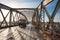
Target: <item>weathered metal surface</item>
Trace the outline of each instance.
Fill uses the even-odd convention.
[[[43,5],[46,6],[54,0],[43,0],[40,2],[43,2]],[[40,8],[41,7],[41,3],[40,3],[37,8]]]

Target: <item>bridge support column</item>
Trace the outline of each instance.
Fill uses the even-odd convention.
[[[12,9],[10,9],[10,14],[9,25],[11,25],[12,15]]]

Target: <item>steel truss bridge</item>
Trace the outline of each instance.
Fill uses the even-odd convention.
[[[48,40],[49,39],[49,40],[59,40],[60,39],[60,31],[59,31],[60,29],[59,29],[60,28],[60,23],[57,22],[54,22],[55,15],[56,15],[59,8],[60,8],[60,0],[57,1],[57,3],[52,13],[52,15],[49,14],[48,10],[46,9],[46,5],[48,5],[50,3],[54,1],[51,1],[47,3],[46,4],[44,3],[45,1],[43,1],[38,5],[38,7],[35,8],[12,8],[0,3],[0,12],[3,18],[3,20],[0,22],[0,33],[2,34],[2,32],[6,30],[9,29],[8,34],[7,36],[14,34],[15,35],[14,33],[11,32],[12,30],[10,29],[15,28],[17,30],[18,33],[16,33],[17,34],[19,33],[22,39],[19,40],[26,40],[26,39],[24,39],[23,35],[22,34],[29,36],[30,38],[32,38],[33,40],[35,40],[35,39],[37,40],[37,39],[28,35],[27,34],[26,32],[27,30],[24,30],[22,32],[21,31],[19,31],[20,29],[23,30],[19,27],[19,30],[15,28],[15,27],[19,26],[19,24],[18,23],[20,19],[25,19],[26,20],[27,25],[30,23],[32,25],[36,26],[36,29],[38,29],[36,32],[43,37],[43,39]],[[9,11],[5,17],[4,15],[2,9],[8,10]],[[49,22],[45,22],[45,16],[44,15],[45,12],[49,20]],[[6,18],[8,17],[9,14],[9,21],[7,22]],[[18,39],[14,38],[14,40],[18,40]],[[40,14],[38,13],[40,11]],[[31,16],[29,16],[31,14]],[[30,18],[32,19],[30,20]],[[50,29],[50,27],[52,28]],[[27,40],[29,40],[28,38]],[[12,36],[15,37],[15,36]],[[31,13],[29,14],[29,13]],[[29,17],[31,17],[29,18]],[[32,32],[34,32],[32,31]],[[21,34],[21,33],[23,33]],[[39,37],[41,37],[39,36]],[[28,17],[29,16],[29,17]],[[43,17],[42,16],[43,16]],[[29,21],[30,20],[30,21]],[[31,35],[32,35],[32,34]],[[7,37],[8,38],[8,37]],[[2,40],[2,39],[1,39]],[[9,40],[9,39],[8,39]],[[40,40],[40,39],[39,40]]]

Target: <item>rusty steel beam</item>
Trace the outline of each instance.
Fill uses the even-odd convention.
[[[53,12],[51,16],[52,19],[54,19],[55,15],[56,15],[58,10],[60,7],[60,0],[58,0],[58,1]]]

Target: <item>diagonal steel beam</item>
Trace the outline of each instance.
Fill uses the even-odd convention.
[[[5,18],[4,16],[4,19],[1,24],[4,22],[9,13],[9,11],[6,16]]]
[[[0,8],[8,10],[12,9],[11,8],[7,6],[2,4],[1,2],[0,4]]]
[[[45,11],[49,19],[51,19],[50,15],[47,10],[45,6],[43,6],[43,8]]]
[[[2,9],[0,9],[2,16],[6,23],[6,25],[8,25],[4,16],[1,10]]]
[[[58,0],[58,1],[53,12],[51,16],[52,19],[54,19],[55,15],[56,15],[58,10],[60,7],[60,0]]]
[[[12,9],[10,9],[10,14],[9,21],[9,25],[11,25],[12,15]]]
[[[39,9],[41,14],[42,9],[44,9],[50,21],[51,18],[50,15],[47,10],[45,6],[54,0],[48,0],[50,1],[46,0],[43,0],[38,7],[38,11]],[[40,14],[40,16],[41,16],[41,15]]]

